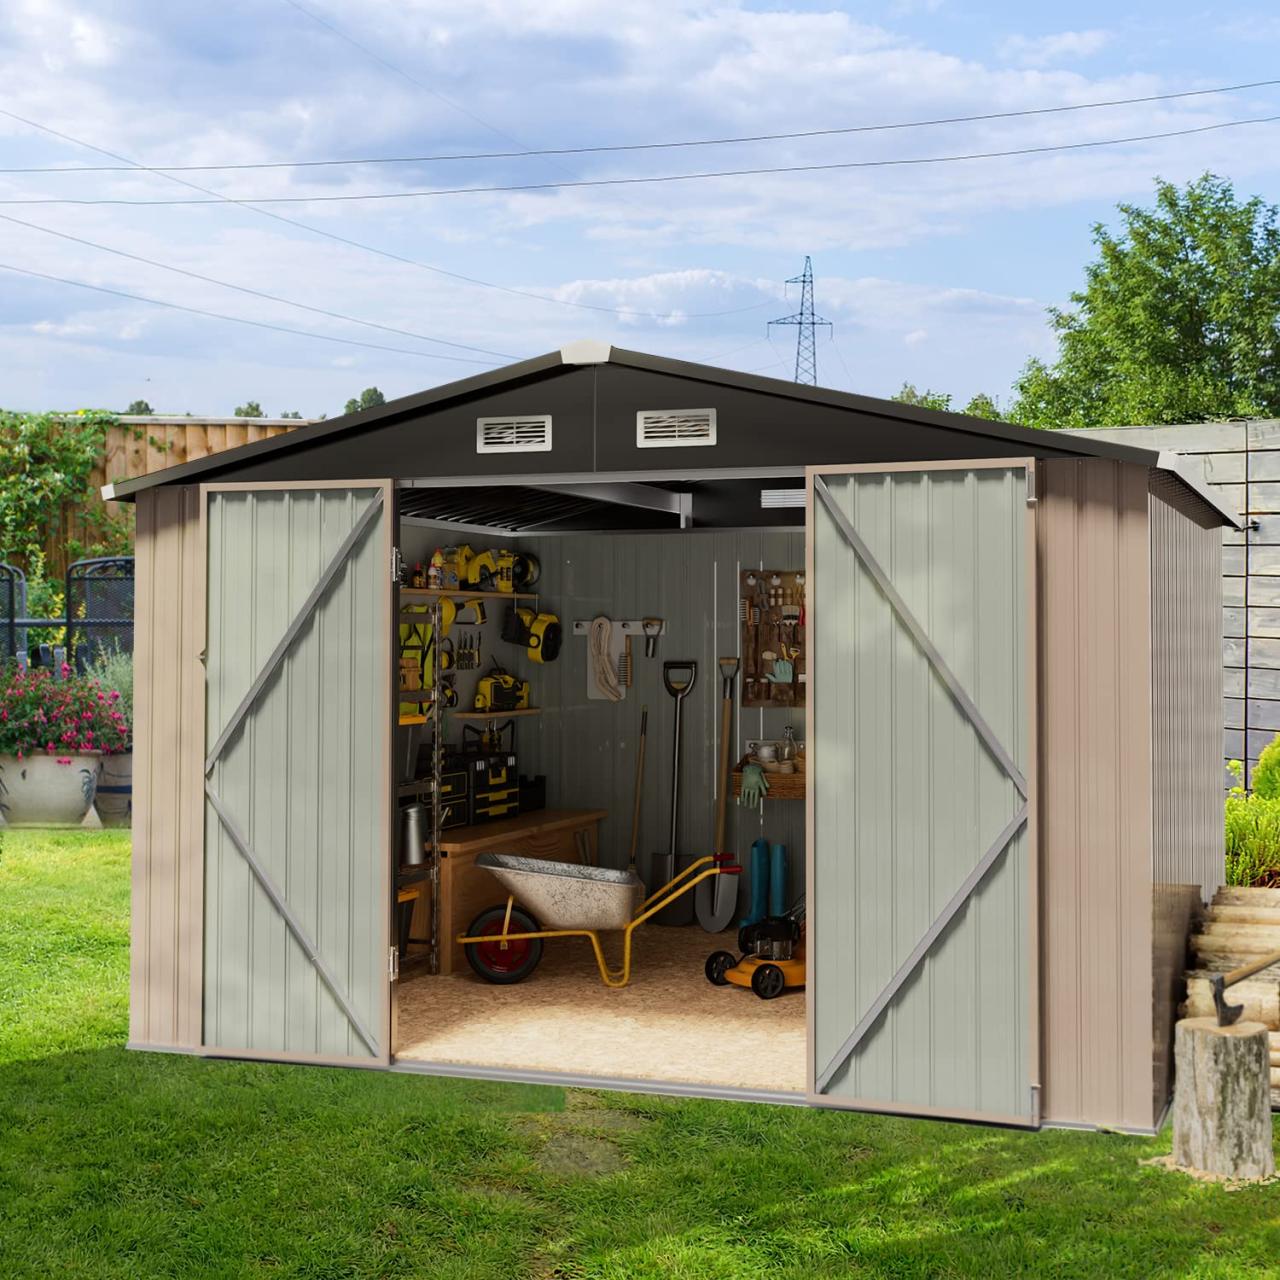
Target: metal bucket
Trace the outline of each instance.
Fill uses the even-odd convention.
[[[502,854],[484,853],[477,857],[474,865],[489,870],[502,886],[533,914],[542,928],[607,930],[626,928],[645,895],[643,882],[632,872]]]
[[[428,808],[421,804],[412,804],[401,810],[399,853],[400,866],[420,866],[426,861],[425,846],[429,833]]]

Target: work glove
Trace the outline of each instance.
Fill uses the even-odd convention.
[[[759,764],[748,764],[743,767],[740,794],[738,798],[738,805],[754,809],[760,807],[769,787],[764,771]]]
[[[793,682],[794,676],[794,667],[792,661],[784,659],[778,659],[773,662],[772,671],[765,676],[769,682],[788,684]]]

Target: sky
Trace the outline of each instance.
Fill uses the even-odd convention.
[[[222,0],[218,5],[136,0],[8,0],[0,9],[0,346],[0,406],[21,409],[115,408],[142,397],[158,412],[219,416],[252,398],[268,413],[334,414],[366,385],[398,396],[585,339],[787,379],[794,375],[795,329],[766,326],[799,305],[793,278],[812,255],[819,315],[818,374],[822,385],[887,396],[907,381],[966,399],[982,390],[1004,402],[1027,357],[1053,358],[1046,308],[1066,305],[1091,255],[1091,227],[1115,221],[1116,202],[1150,202],[1156,176],[1181,183],[1209,170],[1233,180],[1239,193],[1280,201],[1280,122],[1094,148],[917,165],[884,162],[1118,139],[1280,114],[1280,87],[1018,118],[713,146],[531,156],[511,152],[650,144],[861,127],[1064,106],[1232,85],[1278,77],[1280,13],[1263,2],[1212,6],[1178,0],[1042,5],[946,0],[832,4],[673,0],[470,0]],[[718,171],[826,165],[865,166],[606,186],[555,185]],[[376,164],[158,173],[162,167],[356,159]],[[438,194],[461,187],[526,187],[522,190]]]

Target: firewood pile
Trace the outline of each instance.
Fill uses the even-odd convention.
[[[1209,979],[1280,949],[1280,889],[1231,887],[1220,887],[1190,943],[1193,967],[1186,972],[1187,998],[1179,1013],[1183,1017],[1211,1017],[1216,1013]],[[1241,1019],[1263,1023],[1270,1032],[1271,1101],[1273,1110],[1280,1110],[1280,965],[1275,965],[1227,989],[1228,1002],[1245,1006]]]

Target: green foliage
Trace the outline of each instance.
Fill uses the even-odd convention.
[[[283,411],[280,415],[280,419],[300,420],[303,415],[299,412],[301,411],[292,410],[288,411]]]
[[[128,415],[149,416],[154,413],[152,406],[144,399],[138,399],[131,402],[125,412]]]
[[[1092,235],[1099,254],[1085,271],[1085,288],[1072,295],[1071,309],[1049,311],[1059,341],[1056,363],[1030,360],[1016,383],[1012,419],[1037,427],[1079,427],[1187,422],[1238,416],[1280,415],[1280,210],[1257,199],[1238,200],[1229,181],[1207,174],[1183,188],[1157,180],[1154,208],[1121,204],[1119,231],[1097,224]]]
[[[74,511],[90,534],[88,543],[77,544],[76,551],[82,554],[86,546],[114,547],[122,533],[103,508],[86,502],[91,496],[90,475],[104,448],[108,428],[116,422],[115,416],[107,412],[83,410],[72,414],[0,412],[0,557],[28,567]]]
[[[967,415],[997,421],[1003,420],[1003,415],[1000,410],[996,399],[984,392],[977,392],[968,402],[961,411]]]
[[[44,551],[37,550],[26,556],[27,606],[28,616],[34,618],[55,618],[65,616],[65,580],[48,576]],[[31,651],[41,644],[59,645],[65,643],[66,627],[28,628],[25,646]]]
[[[1255,793],[1267,799],[1280,799],[1280,733],[1261,752],[1251,778],[1252,788]]]
[[[246,404],[235,407],[234,416],[238,418],[259,418],[264,416],[260,403],[251,399]]]
[[[1272,885],[1280,883],[1280,798],[1273,793],[1265,794],[1257,789],[1258,769],[1253,774],[1255,790],[1247,795],[1243,785],[1243,764],[1233,759],[1228,766],[1235,780],[1227,795],[1225,803],[1225,879],[1229,885]]]
[[[122,752],[128,748],[129,726],[119,708],[120,694],[104,690],[95,678],[74,676],[64,663],[60,679],[48,668],[22,669],[11,663],[0,678],[0,754],[22,757],[42,751],[52,755],[86,751]]]
[[[889,399],[893,401],[932,410],[948,411],[951,406],[951,396],[927,389],[923,391],[918,390],[914,384],[904,382],[902,388]]]
[[[103,690],[118,694],[117,707],[129,729],[129,739],[124,748],[130,750],[133,719],[133,684],[134,668],[132,655],[121,648],[118,640],[114,640],[110,646],[100,645],[90,668],[90,675],[99,683]]]
[[[385,404],[387,399],[375,385],[363,390],[358,398],[352,398],[347,401],[343,412],[349,414]]]

